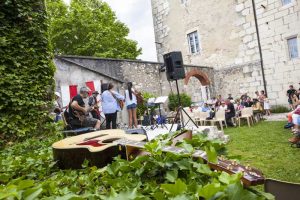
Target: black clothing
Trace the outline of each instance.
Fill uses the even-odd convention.
[[[71,105],[71,104],[73,101],[77,101],[79,106],[84,107],[85,107],[85,104],[82,97],[78,94],[79,95],[74,96],[70,104],[69,109],[69,114],[70,118],[77,119],[78,119],[78,118],[74,116],[73,109]]]
[[[253,103],[254,102],[242,102],[241,105],[243,105],[245,107],[252,107]]]
[[[97,98],[93,96],[90,96],[88,102],[89,106],[94,106],[97,102]]]
[[[106,129],[116,129],[117,127],[116,123],[117,117],[117,112],[113,113],[105,114],[106,120]],[[112,127],[111,125],[112,123]]]
[[[228,110],[230,111],[226,113],[230,114],[235,115],[235,109],[233,104],[232,103],[228,103],[230,104],[227,104],[227,110]]]
[[[233,100],[233,97],[229,97],[226,99]]]
[[[294,89],[289,89],[288,91],[287,89],[288,98],[291,99],[293,94],[297,93],[296,92],[296,90]]]
[[[226,122],[229,126],[233,126],[233,124],[231,120],[231,118],[235,117],[235,109],[233,104],[232,103],[228,103],[230,104],[227,104],[227,110],[228,110],[230,111],[225,113]]]

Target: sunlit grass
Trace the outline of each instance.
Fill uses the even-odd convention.
[[[262,121],[250,128],[247,125],[239,128],[231,128],[225,129],[225,134],[230,135],[231,141],[226,145],[228,156],[237,158],[244,164],[250,164],[250,166],[260,169],[266,177],[280,180],[300,183],[300,148],[292,148],[288,142],[288,138],[292,137],[290,130],[287,130],[282,127],[287,123],[285,122],[272,122]]]

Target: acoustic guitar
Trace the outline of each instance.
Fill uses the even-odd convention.
[[[130,160],[139,155],[144,155],[148,153],[144,151],[144,148],[146,137],[145,135],[135,135],[127,134],[122,130],[114,129],[116,130],[106,130],[89,133],[64,139],[55,143],[52,145],[54,157],[60,168],[64,169],[69,168],[77,169],[82,167],[84,161],[86,158],[91,166],[103,167],[112,161],[113,157],[120,155],[124,159]],[[246,166],[241,165],[234,161],[227,160],[222,157],[218,158],[217,163],[213,163],[209,162],[205,151],[199,150],[195,150],[191,156],[196,159],[203,159],[213,170],[224,171],[230,174],[243,173],[242,182],[247,186],[263,184],[265,179],[259,170]],[[172,146],[163,147],[162,151],[178,154],[190,154],[185,149],[173,146],[185,137],[191,139],[192,133],[188,131],[178,135],[172,139]]]
[[[124,130],[114,129],[112,130],[104,130],[93,132],[71,137],[69,137],[54,143],[52,146],[54,160],[57,161],[59,168],[64,169],[81,169],[85,159],[89,161],[89,165],[92,166],[103,167],[112,162],[114,157],[119,155],[123,158],[126,158],[126,155],[121,153],[118,148],[118,144],[113,142],[120,139],[124,138],[131,141],[142,141],[146,140],[146,135],[126,134]]]

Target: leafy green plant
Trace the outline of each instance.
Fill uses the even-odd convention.
[[[274,113],[286,113],[290,111],[286,106],[282,105],[276,105],[271,107],[271,112]]]
[[[143,104],[139,104],[137,107],[137,117],[143,116],[145,112],[147,109],[147,108],[146,104],[149,98],[151,98],[156,97],[156,96],[150,93],[144,92],[142,94],[144,101],[144,103]],[[149,110],[150,114],[156,107],[155,106],[153,107],[149,107],[150,111]]]
[[[178,107],[178,98],[177,94],[171,93],[169,95],[169,103],[168,105],[170,110],[175,111]],[[181,93],[180,95],[181,103],[183,107],[189,107],[191,105],[192,101],[191,102],[191,97],[189,96],[185,93]]]
[[[169,144],[172,136],[164,135],[146,144],[146,148],[150,155],[138,157],[131,161],[124,160],[116,157],[114,162],[101,169],[94,167],[88,167],[87,162],[83,166],[84,168],[80,170],[59,170],[56,166],[52,159],[51,144],[55,141],[61,139],[61,135],[53,135],[49,137],[32,138],[1,151],[0,164],[0,199],[33,199],[37,198],[44,199],[145,199],[206,199],[264,199],[271,198],[270,195],[250,189],[243,188],[240,181],[241,174],[230,175],[224,172],[217,172],[210,169],[208,165],[199,160],[193,159],[190,154],[184,155],[163,152],[162,147]],[[223,144],[217,141],[213,141],[209,142],[204,136],[196,136],[191,140],[186,140],[178,144],[178,145],[191,150],[191,153],[196,149],[214,148],[213,145],[220,149]]]
[[[48,111],[52,105],[53,92],[54,88],[54,74],[55,68],[52,62],[52,55],[49,46],[46,20],[47,16],[45,9],[44,1],[38,0],[29,0],[25,1],[19,0],[14,1],[6,0],[0,2],[0,89],[0,137],[2,141],[14,140],[35,134],[41,134],[44,132],[51,132],[44,126],[52,120],[48,116]]]

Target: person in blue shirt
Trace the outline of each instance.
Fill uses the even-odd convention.
[[[122,110],[121,109],[119,104],[119,100],[125,101],[124,100],[124,96],[120,95],[120,94],[113,90],[114,86],[111,82],[110,84],[109,82],[108,89],[103,92],[101,96],[102,98],[102,110],[105,115],[106,121],[106,129],[116,129],[117,127],[116,123],[117,119],[117,112]]]
[[[202,108],[202,112],[210,112],[211,110],[207,103],[206,102]]]

